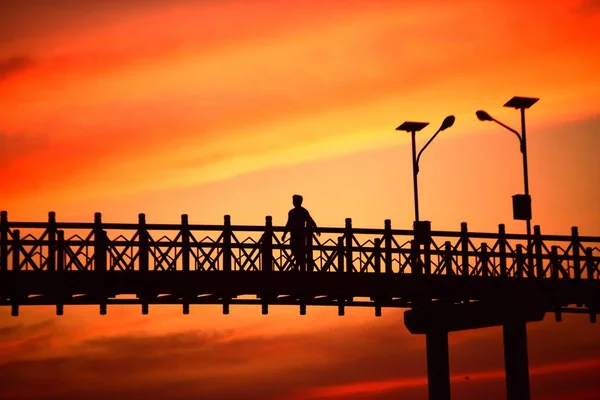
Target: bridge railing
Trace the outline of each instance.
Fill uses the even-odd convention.
[[[564,279],[600,279],[600,237],[580,236],[575,226],[570,235],[543,235],[536,225],[528,247],[527,235],[506,233],[503,225],[494,233],[469,232],[464,222],[460,231],[432,231],[425,241],[417,241],[413,230],[392,229],[391,222],[386,220],[383,229],[353,228],[351,219],[346,219],[344,228],[322,228],[318,232],[307,232],[308,239],[304,250],[307,262],[296,265],[290,243],[282,241],[283,227],[274,227],[269,216],[263,226],[233,225],[230,216],[225,216],[223,225],[192,225],[184,214],[180,224],[149,224],[141,213],[137,224],[105,223],[97,212],[93,223],[58,222],[53,212],[45,222],[11,222],[6,212],[0,214],[0,271],[243,271],[282,272],[296,270],[318,273],[340,273],[407,274]]]

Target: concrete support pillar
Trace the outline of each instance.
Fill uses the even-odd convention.
[[[508,320],[503,325],[503,334],[506,382],[507,400],[530,400],[530,393],[527,344],[527,339],[526,322],[522,320]]]
[[[526,322],[541,321],[544,317],[546,306],[539,298],[530,298],[517,301],[511,301],[492,303],[476,302],[472,303],[448,305],[432,305],[418,309],[407,310],[404,314],[405,325],[412,334],[422,334],[426,335],[429,388],[429,400],[450,400],[450,386],[448,336],[448,332],[476,329],[497,326],[503,326],[507,394],[508,400],[530,400]]]
[[[443,330],[438,330],[426,333],[427,370],[428,376],[428,384],[429,400],[450,400],[451,396],[448,341],[448,332]]]

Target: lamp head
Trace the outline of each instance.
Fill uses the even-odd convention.
[[[536,98],[535,98],[515,96],[504,105],[504,107],[506,107],[518,109],[527,109],[529,108],[536,103],[540,99]]]
[[[482,110],[480,110],[476,112],[476,114],[477,118],[481,121],[493,121],[493,118],[486,112]]]
[[[402,124],[395,129],[397,130],[409,132],[417,132],[421,130],[428,125],[430,124],[426,122],[411,122],[407,121]]]
[[[455,117],[452,115],[448,116],[447,116],[442,123],[441,128],[440,126],[440,131],[443,131],[453,126],[453,125],[455,121]]]

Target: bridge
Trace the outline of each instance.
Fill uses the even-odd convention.
[[[593,324],[600,309],[600,237],[582,236],[574,226],[569,235],[544,235],[538,225],[531,236],[507,233],[503,224],[493,233],[471,232],[465,222],[458,231],[432,231],[430,223],[420,224],[417,230],[392,229],[391,220],[386,220],[382,229],[355,228],[347,218],[343,228],[320,228],[318,234],[307,230],[303,261],[295,262],[290,244],[280,239],[285,228],[273,226],[271,216],[260,226],[233,225],[230,216],[225,216],[223,225],[191,225],[186,214],[178,224],[150,224],[141,213],[137,223],[108,223],[96,212],[93,223],[58,222],[54,212],[43,222],[12,222],[4,210],[0,215],[0,305],[11,307],[11,314],[18,317],[21,306],[54,305],[58,316],[64,314],[64,305],[97,305],[102,316],[113,305],[138,305],[146,315],[151,305],[180,304],[184,314],[190,313],[190,305],[219,304],[227,315],[232,305],[260,305],[264,315],[271,305],[297,306],[301,315],[306,314],[308,306],[334,306],[342,316],[346,307],[370,307],[378,317],[384,308],[405,308],[405,325],[411,333],[426,335],[429,394],[431,400],[451,399],[448,351],[448,332],[496,326],[503,326],[507,395],[510,400],[529,399],[529,383],[526,323],[542,320],[547,312],[553,313],[557,322],[566,313],[585,314]]]

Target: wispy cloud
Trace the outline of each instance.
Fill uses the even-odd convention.
[[[35,64],[34,58],[27,56],[14,56],[6,59],[0,60],[0,82],[5,79],[6,79],[12,75],[30,68]]]
[[[68,398],[73,399],[133,398],[174,399],[186,400],[196,398],[227,399],[336,399],[389,398],[393,395],[411,399],[423,398],[426,392],[426,374],[424,340],[419,336],[408,336],[399,332],[401,321],[389,321],[368,326],[353,326],[308,333],[245,336],[226,331],[187,331],[171,334],[103,336],[66,343],[62,350],[55,347],[52,353],[35,358],[19,359],[4,357],[0,362],[0,384],[3,388],[0,399],[39,399],[39,388],[44,388],[44,399]],[[552,377],[572,375],[584,380],[600,366],[600,359],[591,357],[598,351],[597,347],[586,357],[570,351],[549,362],[537,360],[531,364],[532,380],[544,383],[543,388],[535,387],[536,395],[550,395],[554,389],[565,393],[569,390],[552,381]],[[486,360],[475,357],[474,363],[458,365],[451,360],[453,385],[460,390],[467,390],[475,397],[481,397],[492,389],[502,388],[504,372],[501,360]],[[477,352],[486,352],[482,348],[501,347],[500,338],[488,335],[476,335],[463,344],[451,346],[452,357],[470,358],[468,348],[471,343]],[[0,336],[28,338],[49,326],[42,327],[13,327],[0,330]],[[588,391],[594,382],[581,384],[579,389]],[[485,398],[500,399],[505,395],[500,392]],[[529,336],[535,340],[537,332]],[[534,344],[533,355],[538,351]]]
[[[600,12],[600,0],[582,0],[580,4],[578,5],[577,9],[580,13],[585,14],[594,14]]]
[[[43,148],[49,144],[49,137],[46,135],[41,135],[10,133],[0,131],[0,166],[7,163],[28,153]]]

